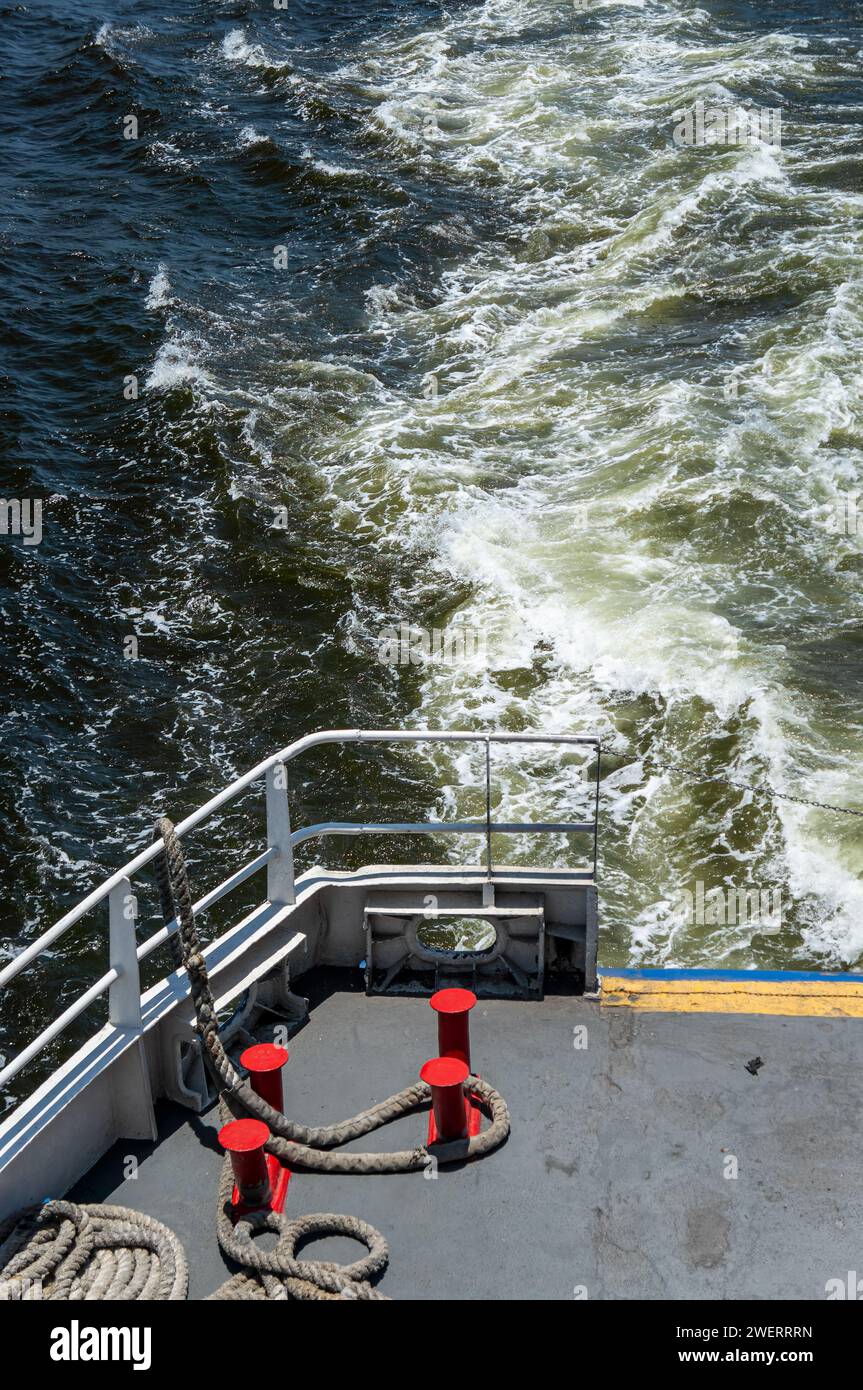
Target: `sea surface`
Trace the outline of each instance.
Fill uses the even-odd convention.
[[[43,501],[41,543],[1,534],[0,960],[34,937],[149,839],[162,811],[178,820],[265,754],[319,727],[419,727],[596,732],[604,741],[599,859],[603,963],[847,970],[863,966],[863,821],[776,795],[863,808],[863,500],[863,185],[863,6],[846,1],[714,2],[290,0],[287,7],[196,0],[44,0],[2,7],[0,214],[3,497]],[[291,770],[295,824],[331,818],[408,820],[484,814],[483,751],[390,748],[309,754]],[[0,1015],[0,1052],[13,1052],[106,969],[106,921],[95,913],[12,986]],[[493,756],[493,807],[499,819],[581,819],[590,802],[591,763],[548,749],[504,749]],[[256,792],[188,843],[197,894],[262,846],[261,797]],[[678,144],[674,131],[700,101],[708,111],[745,107],[781,115],[781,139]],[[477,858],[481,840],[337,843],[302,852],[345,865],[390,858]],[[770,892],[780,915],[700,921],[684,909],[703,890]],[[497,860],[583,863],[584,843],[552,835],[540,853],[528,839],[494,843]],[[386,632],[403,625],[428,637],[402,665],[384,661]],[[155,895],[141,890],[141,937],[157,927]],[[435,651],[435,632],[465,639],[455,657]],[[31,1083],[70,1041],[28,1071]]]

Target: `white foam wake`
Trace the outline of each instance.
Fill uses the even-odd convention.
[[[562,6],[495,1],[426,33],[393,35],[366,57],[377,98],[368,124],[445,177],[478,179],[510,209],[515,246],[484,247],[442,276],[432,308],[417,309],[390,287],[367,294],[372,323],[398,328],[418,366],[415,391],[379,395],[345,437],[326,439],[321,457],[341,514],[403,552],[434,553],[436,569],[468,590],[457,616],[487,643],[487,669],[424,669],[417,718],[432,724],[599,730],[624,766],[605,786],[610,845],[604,892],[612,919],[608,948],[632,959],[753,963],[762,947],[746,923],[710,935],[687,932],[668,913],[676,889],[700,873],[782,885],[790,904],[782,948],[787,957],[853,963],[863,950],[859,850],[844,826],[757,793],[756,782],[805,793],[826,769],[835,800],[856,796],[843,721],[800,683],[788,635],[803,621],[855,623],[861,597],[855,572],[838,592],[831,575],[843,550],[860,554],[860,537],[837,538],[814,523],[858,474],[849,438],[860,439],[863,338],[859,270],[859,195],[799,178],[828,157],[820,134],[797,128],[794,146],[678,150],[671,141],[673,109],[705,95],[716,102],[776,75],[803,90],[816,79],[802,37],[767,33],[720,43],[707,13],[647,5],[639,15],[608,6],[599,35],[561,26]],[[538,817],[545,795],[565,803],[580,794],[566,763],[550,761],[538,785],[504,760],[498,782],[502,808]],[[686,780],[639,760],[712,766],[722,749],[730,787],[711,803],[696,801]],[[457,791],[477,766],[430,752]],[[750,308],[773,295],[793,299],[795,309],[766,316]],[[781,228],[741,246],[740,227],[773,222]],[[836,159],[854,134],[839,126],[828,156]],[[854,763],[863,753],[863,728],[856,726]],[[715,318],[722,336],[699,338]],[[437,399],[420,388],[433,374]],[[727,395],[732,366],[739,394]],[[812,214],[799,230],[800,203]]]

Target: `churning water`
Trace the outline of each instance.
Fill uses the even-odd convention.
[[[22,944],[150,837],[158,811],[181,817],[256,758],[317,727],[370,725],[559,730],[603,735],[601,914],[604,963],[844,968],[863,958],[860,821],[778,798],[765,789],[863,809],[863,548],[856,510],[863,438],[863,28],[860,5],[512,0],[452,4],[291,0],[288,8],[183,1],[45,4],[4,6],[3,335],[6,380],[4,496],[44,499],[42,543],[0,537],[0,602],[4,618],[3,850],[8,948]],[[374,757],[308,757],[295,781],[297,820],[482,814],[481,758],[403,749]],[[503,818],[578,819],[587,804],[586,770],[566,756],[508,751],[494,756],[495,810]],[[71,937],[17,995],[27,1034],[104,967],[104,924]],[[680,142],[681,123],[701,103],[708,114],[742,106],[775,115],[767,137]],[[398,625],[466,636],[459,659],[382,663],[381,633]],[[681,897],[699,886],[780,895],[779,916],[687,914]],[[199,885],[256,841],[239,812],[197,847]],[[523,841],[495,846],[498,859],[538,857]],[[560,838],[542,856],[563,864],[581,855]],[[374,848],[346,847],[342,862],[367,862]],[[449,851],[476,857],[477,840]]]

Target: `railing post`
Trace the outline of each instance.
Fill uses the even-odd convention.
[[[134,923],[138,914],[138,907],[129,878],[123,878],[109,893],[109,954],[111,967],[117,970],[119,978],[109,986],[109,1019],[111,1024],[121,1028],[140,1029],[142,1025],[140,998],[140,979]]]
[[[596,751],[596,778],[594,812],[594,836],[593,859],[593,876],[596,881],[598,864],[598,836],[600,804],[601,761],[602,745],[597,742]]]
[[[487,879],[490,883],[492,877],[492,844],[491,821],[491,789],[490,766],[490,740],[486,737],[485,742],[486,804],[485,832],[486,836],[486,857]]]
[[[281,905],[295,904],[294,869],[286,765],[278,760],[266,772],[266,805],[268,846],[278,852],[267,864],[267,895],[270,902]]]
[[[156,1141],[157,1133],[148,1062],[144,1041],[141,1002],[140,977],[135,928],[138,907],[129,877],[123,877],[109,893],[109,947],[111,968],[118,972],[118,978],[109,986],[109,1021],[116,1028],[133,1032],[138,1035],[130,1047],[118,1057],[110,1073],[110,1080],[116,1137]]]

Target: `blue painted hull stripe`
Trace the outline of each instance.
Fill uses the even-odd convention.
[[[758,980],[776,982],[850,982],[863,984],[863,973],[830,973],[782,971],[688,969],[678,968],[665,969],[657,968],[599,968],[599,977],[654,980],[682,980],[751,981]]]

